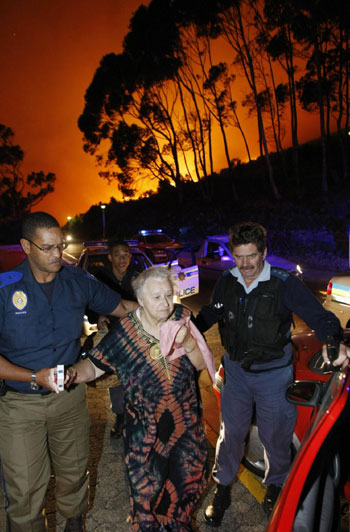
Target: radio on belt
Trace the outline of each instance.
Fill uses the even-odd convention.
[[[59,391],[63,391],[64,389],[64,365],[57,365],[57,383]]]

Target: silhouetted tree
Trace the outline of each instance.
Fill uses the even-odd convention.
[[[24,153],[19,145],[13,144],[14,132],[10,127],[0,124],[0,208],[2,216],[2,220],[19,220],[44,198],[48,194],[54,191],[55,174],[50,172],[46,175],[43,171],[37,172],[32,172],[25,177],[21,169],[24,157]]]
[[[296,82],[295,78],[296,68],[296,56],[298,56],[296,48],[296,42],[293,37],[292,26],[294,19],[298,11],[298,7],[294,0],[264,0],[264,18],[266,29],[266,42],[265,47],[268,54],[271,59],[278,62],[287,75],[288,93],[290,109],[290,122],[293,156],[294,175],[297,186],[300,182],[298,126],[297,99]],[[286,95],[282,95],[282,101],[287,101]]]
[[[218,0],[217,4],[220,15],[220,27],[222,34],[227,42],[232,48],[235,54],[235,64],[240,66],[244,74],[252,94],[255,106],[258,125],[259,140],[267,166],[269,179],[273,194],[276,199],[280,199],[280,194],[275,179],[266,138],[263,118],[259,100],[259,92],[256,66],[255,61],[256,31],[254,37],[251,36],[250,31],[252,27],[253,18],[251,14],[250,4],[250,0],[230,0],[222,1]]]
[[[321,180],[323,193],[328,193],[328,175],[327,144],[330,133],[330,116],[332,111],[338,111],[338,131],[341,132],[341,124],[343,116],[343,106],[349,106],[346,97],[348,89],[350,60],[348,55],[349,47],[349,35],[350,11],[349,4],[336,0],[332,4],[332,9],[329,8],[329,3],[324,0],[297,0],[300,10],[294,21],[293,32],[295,37],[303,48],[307,59],[306,72],[298,83],[299,98],[303,107],[312,112],[316,110],[319,117],[322,154]]]

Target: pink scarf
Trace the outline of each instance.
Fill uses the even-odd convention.
[[[190,331],[192,336],[196,341],[207,367],[210,376],[213,383],[215,382],[215,367],[213,355],[204,338],[198,329],[190,319],[190,315],[179,320],[169,320],[160,324],[160,347],[162,355],[169,358],[169,361],[173,360],[181,356],[186,354],[185,349],[175,342],[175,337],[179,330],[183,325],[187,325]]]

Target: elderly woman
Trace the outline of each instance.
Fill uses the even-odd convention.
[[[204,341],[190,321],[190,311],[181,305],[174,305],[171,275],[167,268],[155,267],[143,272],[132,282],[140,307],[120,320],[89,355],[89,358],[68,369],[69,383],[91,381],[106,372],[116,372],[125,391],[125,407],[124,430],[125,455],[131,498],[131,515],[133,531],[188,531],[192,514],[208,479],[206,440],[200,420],[196,376],[196,371],[208,367],[213,374],[212,360],[203,347]],[[164,356],[160,349],[169,350],[169,356]]]

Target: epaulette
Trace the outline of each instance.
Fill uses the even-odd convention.
[[[79,277],[87,277],[91,279],[96,280],[96,277],[89,273],[87,270],[83,269],[80,267],[72,265],[65,265],[64,268],[67,272],[68,271],[72,274]]]
[[[283,269],[275,267],[271,267],[271,275],[273,275],[276,277],[277,277],[283,281],[286,281],[289,276],[290,276],[289,272]]]
[[[83,270],[85,275],[85,277],[87,277],[91,279],[96,281],[97,280],[98,280],[95,276],[87,271],[88,270]]]
[[[0,289],[4,287],[15,283],[21,280],[23,276],[23,272],[13,271],[9,271],[0,274]]]

